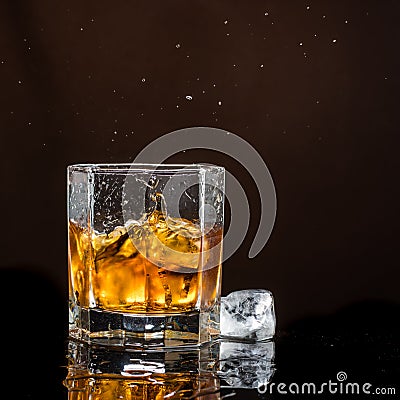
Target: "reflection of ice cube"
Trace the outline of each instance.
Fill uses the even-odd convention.
[[[249,339],[263,340],[274,337],[276,321],[275,317],[273,296],[270,291],[262,289],[239,290],[231,293],[227,296],[221,298],[221,304],[220,327],[222,336]]]
[[[221,380],[221,387],[252,389],[256,388],[260,389],[267,386],[274,372],[274,359],[275,351],[274,342],[269,341],[252,343],[234,342],[224,341],[220,343],[220,359],[218,373]]]

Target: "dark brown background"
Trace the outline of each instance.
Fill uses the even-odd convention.
[[[170,162],[206,161],[225,165],[240,180],[247,191],[252,211],[251,227],[242,248],[224,264],[223,294],[242,288],[268,288],[274,293],[280,329],[302,318],[333,313],[356,302],[373,301],[400,302],[398,259],[399,146],[398,115],[400,81],[399,34],[399,1],[130,1],[26,1],[2,0],[0,7],[0,35],[1,213],[2,227],[0,271],[3,298],[35,313],[48,295],[54,299],[52,315],[67,314],[66,184],[66,165],[81,162],[130,162],[141,148],[164,133],[189,126],[211,126],[229,130],[249,141],[265,159],[275,182],[279,206],[275,228],[266,248],[252,261],[246,257],[258,224],[259,200],[256,187],[247,172],[234,160],[212,152],[190,151],[176,155]]]

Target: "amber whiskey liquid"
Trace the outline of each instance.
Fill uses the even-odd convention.
[[[220,292],[221,268],[221,246],[222,229],[211,229],[203,236],[200,229],[194,222],[181,218],[169,218],[162,211],[156,210],[141,221],[130,221],[124,226],[117,227],[111,233],[88,232],[73,221],[69,223],[70,302],[80,309],[94,313],[94,310],[127,314],[166,315],[212,310],[217,306],[216,301]],[[100,327],[98,322],[92,322],[92,326]],[[101,326],[101,332],[109,329]],[[120,333],[122,327],[116,327]]]

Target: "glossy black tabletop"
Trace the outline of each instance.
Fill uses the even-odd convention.
[[[237,399],[257,399],[299,395],[303,398],[310,396],[307,391],[315,387],[316,393],[311,396],[318,398],[340,396],[339,398],[356,397],[350,391],[357,386],[360,393],[358,398],[369,395],[362,390],[367,389],[370,393],[384,393],[389,398],[396,398],[400,392],[400,347],[399,310],[396,305],[367,302],[347,308],[337,314],[320,318],[312,318],[301,321],[284,330],[279,330],[273,341],[273,356],[271,360],[271,346],[267,350],[263,361],[262,350],[257,353],[258,360],[252,365],[239,360],[236,364],[236,382],[243,381],[249,386],[252,380],[263,379],[263,374],[267,374],[268,384],[252,389],[231,388],[220,374],[215,374],[214,387],[218,389],[207,392],[200,399],[220,399],[232,396]],[[65,319],[60,314],[42,315],[42,320],[32,313],[21,313],[17,320],[11,311],[4,315],[7,321],[19,327],[28,327],[25,331],[21,330],[2,332],[2,378],[15,399],[68,399],[68,391],[66,387],[67,365],[70,360],[70,344],[67,339]],[[106,349],[99,349],[91,362],[92,372],[110,373],[110,368],[120,362],[118,353],[112,353]],[[164,398],[195,398],[178,393]],[[272,367],[270,371],[265,372],[264,362]],[[47,327],[43,329],[39,328],[45,323]],[[186,368],[182,362],[182,369]]]

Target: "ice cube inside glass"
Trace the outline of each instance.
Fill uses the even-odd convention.
[[[69,332],[71,337],[89,342],[118,346],[161,347],[202,344],[219,335],[219,305],[220,299],[224,196],[224,167],[204,164],[183,165],[95,164],[81,164],[68,166],[69,286]]]

